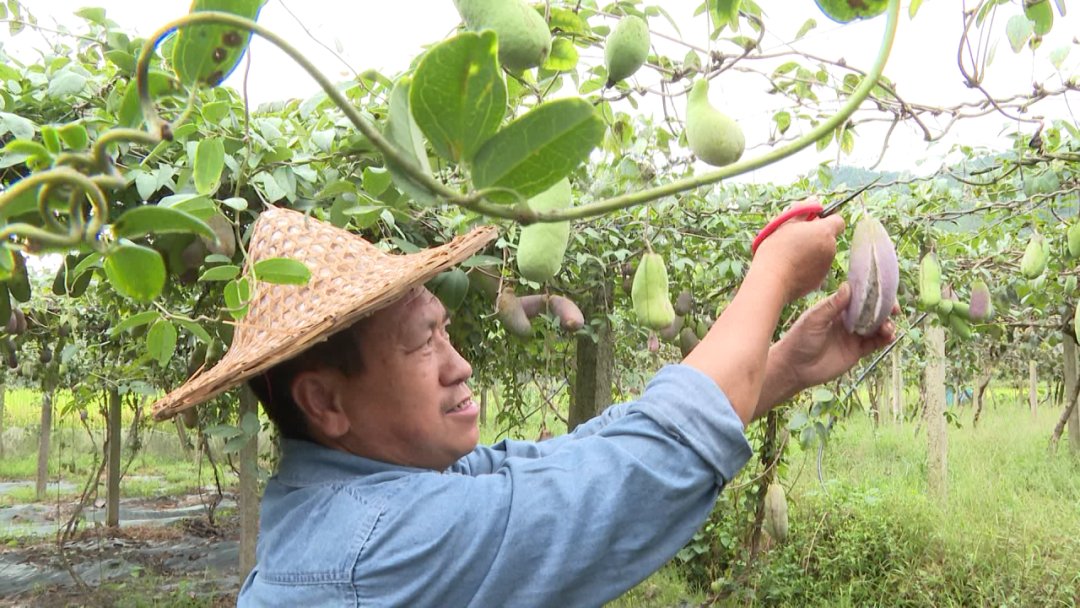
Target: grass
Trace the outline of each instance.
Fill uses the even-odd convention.
[[[729,564],[719,586],[730,605],[865,606],[1080,606],[1080,457],[1063,448],[1056,456],[1047,453],[1048,436],[1061,409],[1046,408],[1033,420],[1025,403],[989,409],[978,429],[970,428],[970,410],[961,411],[964,428],[949,428],[948,498],[940,503],[926,495],[926,430],[915,436],[914,425],[873,427],[865,418],[850,419],[836,430],[825,453],[825,488],[814,474],[814,451],[793,454],[788,472],[790,533],[788,539],[751,564],[739,550],[712,556]]]

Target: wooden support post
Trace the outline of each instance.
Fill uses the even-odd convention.
[[[948,492],[947,459],[948,447],[947,424],[945,416],[946,401],[945,388],[945,337],[943,328],[938,325],[929,325],[925,331],[926,355],[926,373],[925,377],[927,405],[926,409],[928,437],[928,483],[931,495],[941,502],[946,501]]]
[[[258,466],[258,432],[252,434],[240,449],[239,458],[239,495],[240,533],[239,568],[240,580],[243,581],[254,567],[256,562],[256,545],[259,523]],[[253,392],[245,385],[240,392],[240,420],[250,416],[258,417],[258,401]]]
[[[107,416],[107,483],[106,524],[109,528],[119,526],[119,507],[122,445],[122,422],[121,418],[122,406],[121,397],[116,387],[110,387],[108,391]]]

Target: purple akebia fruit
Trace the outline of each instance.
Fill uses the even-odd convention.
[[[873,336],[889,317],[896,302],[899,277],[899,271],[896,250],[883,225],[872,217],[864,216],[856,226],[850,251],[848,279],[851,289],[851,300],[843,315],[843,321],[847,331],[863,336]]]
[[[971,293],[969,307],[969,316],[972,321],[984,321],[989,319],[992,315],[992,304],[989,289],[985,282],[981,280],[974,282]]]

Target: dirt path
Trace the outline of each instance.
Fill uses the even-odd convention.
[[[0,549],[0,606],[59,606],[154,605],[167,598],[184,599],[196,606],[234,605],[238,587],[238,531],[236,517],[230,514],[236,503],[228,494],[218,509],[225,509],[225,515],[219,514],[211,526],[200,495],[190,495],[177,498],[122,500],[120,529],[110,530],[98,523],[104,518],[101,509],[87,509],[82,531],[60,551],[56,542],[56,530],[69,516],[55,505],[29,504],[0,507],[0,527],[11,540]]]

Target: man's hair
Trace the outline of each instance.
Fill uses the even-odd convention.
[[[359,322],[332,335],[326,340],[316,344],[293,358],[281,363],[250,379],[247,383],[262,404],[264,412],[277,428],[280,435],[285,438],[313,441],[305,414],[294,400],[292,393],[292,382],[300,373],[322,369],[334,369],[348,375],[360,374],[363,370],[358,328],[362,324]]]

